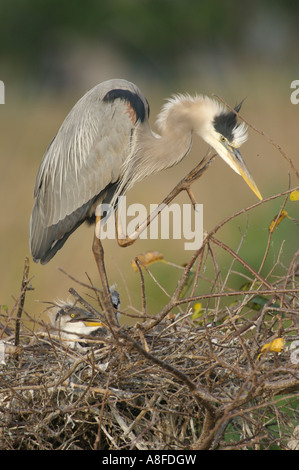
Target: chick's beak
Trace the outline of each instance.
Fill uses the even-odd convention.
[[[77,310],[75,314],[71,315],[71,319],[70,322],[83,322],[85,326],[90,327],[102,327],[104,326],[100,319],[97,318],[97,317],[90,314],[83,310],[82,311],[78,310]]]
[[[243,159],[241,154],[238,149],[228,144],[225,145],[227,152],[227,156],[233,169],[239,174],[240,174],[251,189],[260,200],[263,200],[262,196],[247,167]]]
[[[103,327],[103,324],[99,321],[94,320],[96,319],[86,319],[82,322],[86,325],[84,326],[91,327]]]

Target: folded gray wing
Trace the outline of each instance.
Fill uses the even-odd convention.
[[[132,84],[122,81],[110,81],[99,85],[91,90],[78,101],[65,120],[46,152],[39,169],[34,190],[35,203],[32,212],[30,226],[30,245],[32,255],[35,261],[48,262],[47,253],[52,250],[55,244],[63,244],[65,240],[84,220],[87,216],[92,204],[107,187],[118,180],[122,163],[130,155],[133,131],[136,127],[128,110],[128,103],[124,100],[102,100],[112,88],[126,88]],[[50,259],[60,247],[59,245]],[[131,93],[137,93],[135,88]]]

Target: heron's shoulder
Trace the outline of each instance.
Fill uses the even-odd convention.
[[[149,104],[145,97],[138,87],[134,84],[125,80],[119,79],[112,79],[97,85],[86,93],[77,104],[75,111],[89,110],[95,107],[103,106],[102,113],[105,114],[105,108],[113,106],[115,113],[115,108],[121,109],[125,106],[133,123],[142,122],[148,118],[149,114]]]

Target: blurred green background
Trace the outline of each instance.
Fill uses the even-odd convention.
[[[242,112],[245,118],[276,141],[284,150],[295,166],[299,167],[298,145],[299,107],[290,103],[291,82],[299,78],[298,55],[298,26],[299,4],[295,1],[268,1],[154,0],[66,1],[56,0],[1,0],[0,57],[0,79],[5,83],[5,105],[0,105],[1,233],[0,303],[6,305],[10,311],[19,294],[25,256],[29,255],[29,220],[33,202],[33,187],[40,162],[45,151],[71,107],[90,88],[106,79],[120,77],[136,82],[151,104],[151,123],[154,128],[155,118],[166,98],[177,92],[217,94],[233,106],[246,97]],[[85,295],[85,291],[56,269],[60,266],[77,279],[87,283],[86,272],[98,286],[98,276],[91,249],[93,230],[82,225],[47,266],[30,263],[33,291],[27,293],[25,309],[38,319],[45,306],[39,302],[68,297],[68,289],[72,285]],[[140,279],[131,266],[131,261],[137,254],[150,250],[162,251],[165,259],[178,265],[188,262],[192,254],[183,248],[184,240],[138,241],[131,247],[124,249],[118,247],[116,241],[105,241],[106,264],[110,283],[116,283],[121,296],[123,310],[129,305],[141,309]],[[204,228],[209,231],[216,223],[238,210],[256,202],[256,198],[242,180],[218,158],[193,189],[197,201],[204,204]],[[264,198],[298,185],[295,175],[280,154],[264,137],[250,130],[249,140],[241,150]],[[283,197],[240,217],[217,235],[236,250],[243,233],[248,232],[240,254],[255,268],[259,268],[268,239],[268,225],[281,206]],[[206,151],[207,146],[195,137],[192,151],[181,164],[136,186],[128,195],[129,202],[158,203],[189,170],[193,168]],[[288,265],[298,245],[298,227],[287,218],[274,234],[267,262],[262,274],[267,275],[285,239],[278,269]],[[150,268],[167,292],[172,293],[182,272],[176,267],[158,263]],[[148,313],[155,314],[168,298],[146,274]],[[299,202],[287,203],[286,209],[292,217],[299,219]],[[224,278],[230,261],[224,255],[221,269]],[[203,281],[198,291],[210,290]],[[178,199],[179,203],[189,202],[183,194]],[[240,280],[236,279],[232,288],[238,287]]]

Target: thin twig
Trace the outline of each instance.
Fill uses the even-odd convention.
[[[29,263],[29,259],[27,256],[25,259],[24,268],[21,287],[21,295],[19,303],[19,307],[17,313],[16,321],[15,336],[15,346],[18,346],[20,341],[20,333],[21,319],[23,311],[25,300],[26,292],[28,285]]]
[[[137,256],[134,260],[137,266],[139,273],[141,281],[141,285],[142,303],[142,311],[143,321],[145,321],[147,315],[146,312],[146,302],[145,285],[144,278],[138,257]]]

